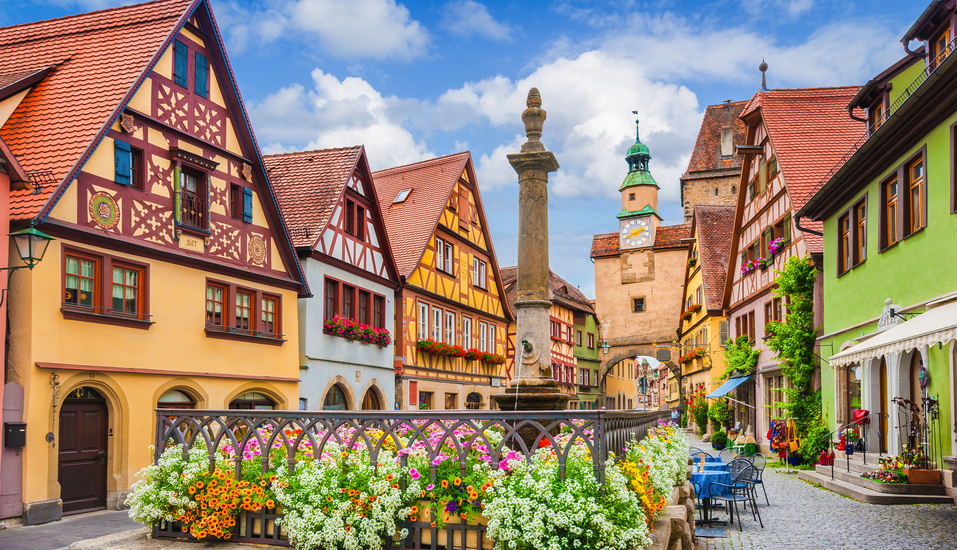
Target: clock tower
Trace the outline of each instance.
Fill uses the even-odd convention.
[[[620,246],[621,250],[649,247],[654,244],[655,232],[661,221],[657,211],[658,187],[648,168],[651,157],[648,147],[641,143],[637,128],[638,120],[636,120],[636,142],[629,149],[626,155],[629,171],[619,189],[622,199],[622,210],[617,216],[619,221]]]

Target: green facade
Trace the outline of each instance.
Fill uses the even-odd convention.
[[[574,324],[575,335],[581,330],[582,336],[581,345],[578,345],[576,336],[576,344],[574,348],[574,354],[576,358],[578,367],[590,369],[589,380],[595,381],[599,373],[600,363],[599,333],[597,320],[595,315],[585,314],[585,324]],[[583,386],[579,384],[578,389],[579,409],[596,409],[600,407],[601,400],[600,387],[596,385]],[[594,348],[588,348],[588,334],[594,334]]]

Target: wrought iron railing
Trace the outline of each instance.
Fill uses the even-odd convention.
[[[297,451],[306,448],[309,455],[319,457],[328,448],[343,449],[358,444],[368,449],[370,462],[375,466],[386,443],[397,451],[417,443],[425,448],[430,462],[453,447],[463,475],[466,471],[466,458],[474,444],[486,445],[493,470],[509,452],[518,452],[528,460],[542,447],[551,448],[556,454],[560,478],[564,479],[567,459],[573,445],[585,445],[589,449],[596,477],[603,485],[605,477],[605,462],[613,452],[619,457],[628,440],[645,438],[649,429],[669,418],[669,411],[617,411],[595,410],[531,411],[471,410],[425,411],[265,411],[156,409],[155,462],[169,446],[184,445],[184,455],[196,445],[204,446],[209,456],[211,473],[225,448],[244,449],[250,444],[262,449],[273,449],[275,444],[286,453],[286,466],[293,471],[297,462]],[[450,525],[443,531],[426,522],[408,522],[410,537],[398,543],[401,548],[422,548],[423,540],[431,540],[432,549],[445,536],[449,547],[465,548],[465,539],[483,541],[485,527],[472,525]],[[284,532],[275,522],[283,515],[263,510],[259,512],[243,512],[232,530],[232,540],[279,545],[289,545]],[[154,537],[192,538],[173,522],[161,522],[153,527]],[[234,454],[236,480],[242,479],[244,463],[242,452]],[[263,473],[268,469],[269,454],[264,454],[261,464]],[[433,465],[429,474],[432,482],[436,482],[437,468]],[[406,455],[399,452],[402,463],[406,467]],[[386,547],[395,547],[396,541],[388,541]],[[472,434],[462,438],[462,431]],[[422,531],[430,532],[423,539]]]
[[[955,37],[939,55],[935,57],[890,106],[875,120],[866,122],[864,133],[832,167],[819,182],[805,195],[805,203],[809,201],[843,166],[877,131],[907,100],[911,98],[914,94],[928,78],[936,72],[943,63],[957,48],[957,37]]]
[[[867,414],[858,419],[843,425],[824,436],[826,447],[830,454],[834,455],[834,443],[833,438],[835,434],[839,434],[848,428],[854,427],[855,431],[859,427],[864,427],[860,436],[860,446],[862,449],[862,462],[866,465],[867,456],[866,455],[869,450],[868,443],[868,428],[872,417],[876,417],[878,424],[877,430],[879,441],[879,460],[882,455],[885,447],[884,434],[884,428],[889,416],[887,413],[877,412],[868,412]],[[847,472],[850,472],[850,460],[851,454],[846,454],[846,462]],[[831,479],[834,480],[834,460],[829,460],[831,468]]]
[[[192,227],[204,230],[208,229],[208,208],[206,196],[197,195],[185,191],[181,193],[182,209],[181,223],[188,225]]]

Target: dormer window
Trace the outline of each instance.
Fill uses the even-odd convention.
[[[883,101],[881,99],[868,110],[868,127],[873,134],[883,123],[884,114]]]
[[[929,60],[928,66],[931,71],[935,70],[946,57],[950,54],[952,50],[950,46],[950,27],[945,27],[941,33],[930,43]]]
[[[399,204],[405,202],[413,189],[406,189],[399,192],[392,204]]]

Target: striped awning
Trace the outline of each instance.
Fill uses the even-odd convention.
[[[945,344],[957,337],[957,300],[937,305],[929,303],[927,311],[912,319],[903,322],[867,340],[829,358],[828,362],[833,367],[843,366],[858,363],[865,360],[878,358],[891,353],[898,353],[926,346],[931,346],[941,343]]]

